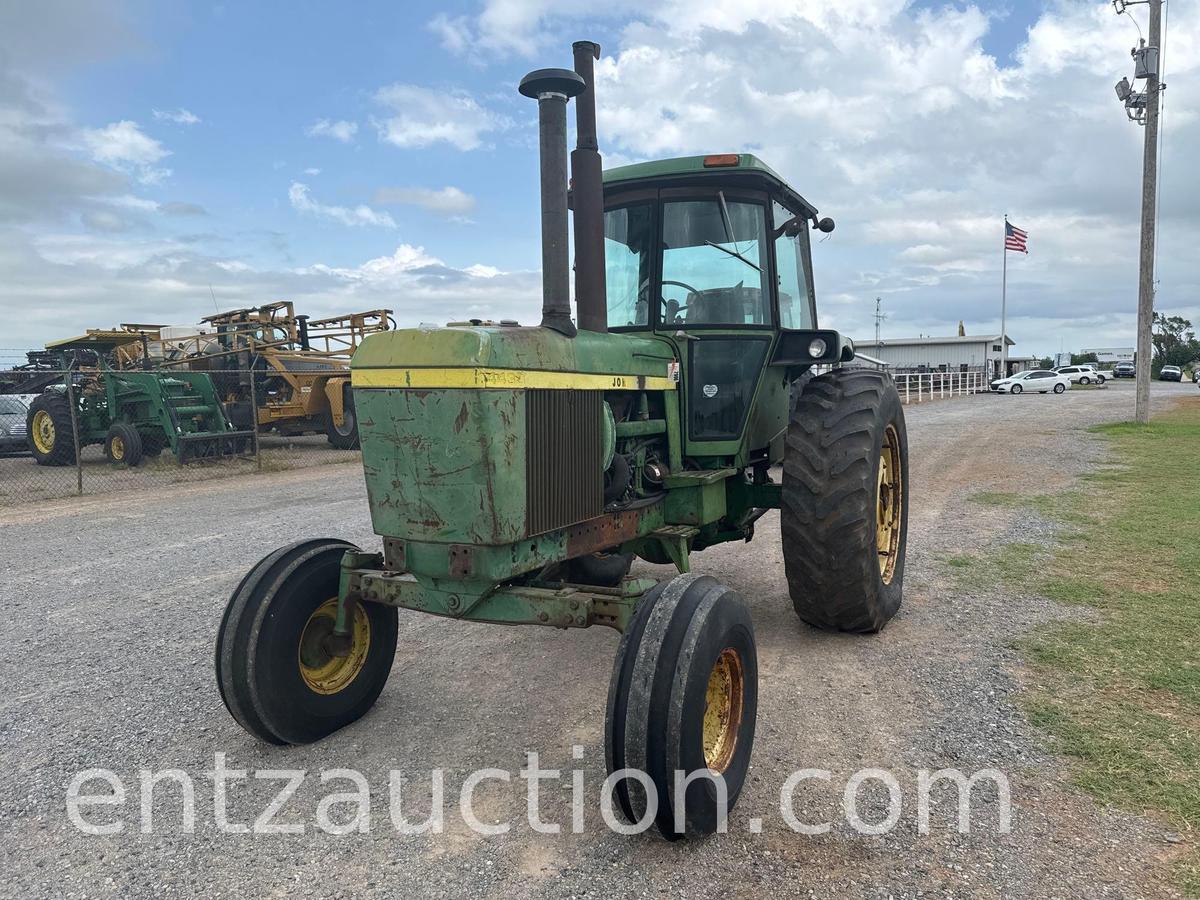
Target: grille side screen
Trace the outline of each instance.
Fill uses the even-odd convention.
[[[586,390],[546,390],[530,389],[526,395],[527,477],[527,533],[532,536],[563,527],[600,515],[603,511],[602,432],[602,392]]]

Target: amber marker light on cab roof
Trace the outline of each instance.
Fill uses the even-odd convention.
[[[740,160],[739,154],[717,154],[706,156],[703,161],[703,167],[725,167],[738,165]]]

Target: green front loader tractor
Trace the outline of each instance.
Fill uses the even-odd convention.
[[[31,453],[38,465],[63,466],[76,464],[76,448],[102,443],[107,460],[114,465],[135,466],[145,458],[169,449],[181,463],[199,459],[212,459],[241,453],[253,439],[254,432],[234,429],[207,373],[121,370],[109,367],[112,352],[137,341],[139,336],[126,332],[94,332],[47,346],[71,364],[64,378],[72,379],[69,393],[65,382],[50,385],[31,403],[27,418],[27,439]],[[87,354],[90,365],[83,369],[77,365],[80,353]],[[72,435],[78,429],[78,442]]]
[[[216,680],[234,719],[259,738],[277,744],[312,742],[361,717],[378,697],[391,670],[401,608],[462,620],[575,628],[606,624],[622,633],[608,692],[605,733],[608,771],[641,770],[645,779],[616,781],[616,804],[631,822],[654,823],[667,838],[713,832],[741,790],[749,763],[757,713],[757,659],[751,615],[736,591],[696,571],[696,554],[719,543],[751,541],[761,515],[780,509],[785,570],[792,602],[800,618],[818,628],[878,632],[901,605],[909,490],[905,421],[897,393],[884,373],[848,367],[854,347],[835,331],[817,327],[809,231],[831,232],[834,224],[753,155],[725,154],[638,164],[602,172],[596,145],[592,74],[597,45],[578,42],[574,69],[530,72],[519,89],[539,105],[543,244],[543,320],[538,327],[482,323],[386,332],[368,337],[352,360],[352,380],[371,516],[382,550],[363,550],[333,538],[302,541],[269,554],[239,583],[226,609],[216,644]],[[662,582],[628,575],[632,558],[675,566],[680,575]],[[570,318],[567,209],[574,212],[577,323]],[[571,154],[571,190],[568,196],[565,115],[569,99],[576,96],[578,146]]]

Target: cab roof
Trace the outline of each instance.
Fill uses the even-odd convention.
[[[737,154],[713,154],[657,160],[611,168],[603,171],[603,182],[606,192],[667,183],[678,186],[724,182],[741,184],[782,194],[792,206],[798,207],[814,220],[818,214],[816,208],[795,191],[778,173],[753,154]]]

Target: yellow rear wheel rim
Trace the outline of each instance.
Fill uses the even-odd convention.
[[[125,452],[125,445],[123,439],[119,436],[114,435],[111,439],[110,444],[110,450],[113,459],[118,461],[124,458]]]
[[[306,685],[317,694],[332,695],[345,690],[357,677],[365,665],[371,641],[371,627],[369,618],[360,604],[354,604],[351,631],[351,644],[348,656],[333,656],[327,645],[336,623],[338,601],[335,597],[328,600],[315,610],[309,618],[301,635],[298,650],[298,663],[301,675]]]
[[[745,684],[743,663],[740,654],[732,648],[726,648],[719,656],[710,674],[706,692],[706,702],[703,720],[703,750],[706,764],[709,769],[718,773],[724,773],[728,768],[734,756],[743,713]]]
[[[899,552],[902,526],[903,492],[904,488],[900,451],[900,437],[894,425],[889,424],[886,429],[881,449],[878,477],[877,496],[877,551],[881,577],[885,584],[890,584],[894,576]]]
[[[53,451],[55,439],[55,426],[52,418],[46,410],[38,410],[33,418],[31,435],[36,448],[40,453],[47,454]]]

